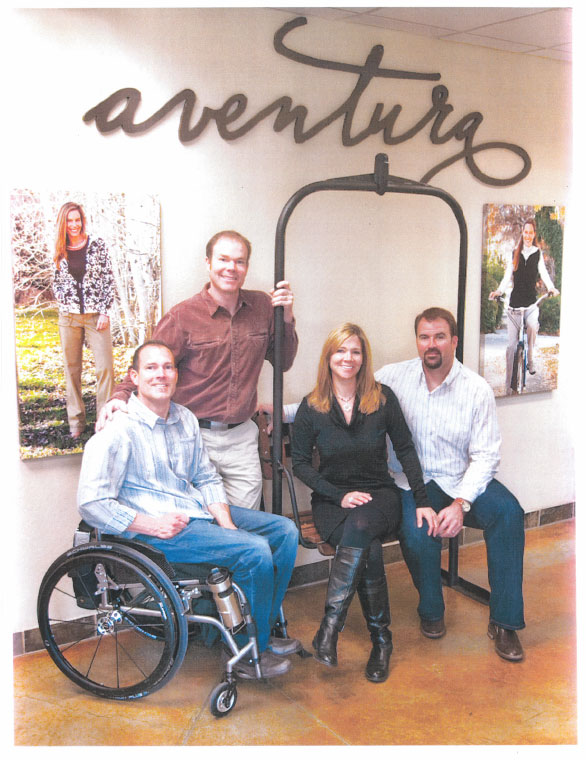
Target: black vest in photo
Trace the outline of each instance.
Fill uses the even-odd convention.
[[[538,249],[526,259],[525,259],[521,252],[517,269],[513,274],[513,280],[514,284],[509,303],[511,308],[527,307],[536,302],[536,285],[538,277],[538,266],[541,253]]]

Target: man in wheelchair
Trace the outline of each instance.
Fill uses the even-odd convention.
[[[78,491],[79,511],[86,522],[105,533],[138,539],[161,550],[170,563],[208,563],[227,567],[248,599],[256,625],[262,675],[267,679],[285,673],[291,668],[286,656],[301,650],[301,643],[295,639],[271,636],[294,566],[299,534],[293,522],[285,517],[228,505],[221,478],[211,463],[204,447],[196,418],[188,409],[171,401],[177,383],[177,371],[171,349],[162,342],[150,341],[138,348],[134,355],[130,375],[136,389],[129,401],[128,414],[117,414],[110,425],[90,439],[85,448]],[[253,662],[242,660],[235,667],[236,674],[244,678],[256,678]]]

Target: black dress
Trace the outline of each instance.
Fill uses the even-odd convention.
[[[367,415],[358,411],[359,399],[356,398],[350,423],[346,422],[343,412],[335,399],[329,413],[322,413],[309,406],[306,397],[298,409],[292,429],[292,458],[294,475],[312,489],[312,509],[316,526],[322,540],[328,540],[334,530],[347,518],[350,511],[340,506],[345,493],[356,490],[371,493],[375,502],[393,513],[388,515],[396,525],[400,515],[400,492],[388,472],[386,435],[390,437],[394,449],[407,477],[418,507],[429,506],[420,466],[411,435],[396,397],[388,386],[382,385],[385,402],[376,412]],[[315,446],[319,454],[319,471],[313,466],[311,457]]]

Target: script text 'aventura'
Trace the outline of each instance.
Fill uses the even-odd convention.
[[[448,103],[449,91],[444,85],[434,85],[431,95],[431,105],[425,114],[408,129],[400,133],[395,133],[396,124],[403,107],[398,103],[385,113],[385,105],[377,102],[367,125],[361,129],[355,129],[354,117],[362,95],[374,78],[404,79],[418,81],[439,81],[440,73],[422,73],[380,68],[385,48],[381,45],[373,45],[363,65],[358,65],[315,58],[293,50],[284,44],[285,37],[294,29],[308,23],[305,18],[299,17],[283,25],[274,35],[274,46],[277,53],[306,66],[346,72],[358,77],[353,89],[345,101],[327,116],[311,126],[307,126],[309,113],[307,107],[293,104],[292,97],[282,96],[242,123],[249,99],[242,93],[231,95],[220,108],[203,107],[198,121],[191,127],[197,97],[192,89],[181,90],[145,121],[136,122],[135,117],[141,101],[141,92],[133,87],[120,89],[88,111],[82,119],[87,123],[95,122],[99,133],[106,134],[119,129],[130,135],[141,134],[151,129],[176,107],[182,105],[178,134],[180,142],[187,144],[197,139],[211,122],[215,122],[220,137],[229,142],[243,136],[274,113],[273,130],[278,133],[293,125],[294,142],[298,144],[308,141],[337,120],[342,119],[341,137],[343,146],[351,147],[380,132],[385,145],[395,145],[408,141],[429,125],[429,139],[434,146],[454,140],[462,143],[461,149],[426,172],[420,181],[426,183],[441,170],[463,159],[474,178],[488,185],[505,186],[515,184],[527,176],[531,167],[530,157],[524,149],[511,143],[495,141],[475,144],[476,133],[484,117],[479,111],[469,112],[450,127],[444,124],[455,108]],[[518,173],[508,178],[493,177],[482,171],[474,159],[478,153],[499,150],[516,155],[523,165]]]

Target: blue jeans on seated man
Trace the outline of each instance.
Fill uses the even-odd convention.
[[[525,628],[522,589],[524,541],[524,513],[517,499],[499,482],[493,479],[464,516],[464,525],[483,530],[487,553],[488,575],[490,590],[490,621],[503,628],[514,630]],[[425,520],[421,529],[417,528],[415,503],[411,491],[401,490],[403,514],[400,530],[400,541],[404,558],[420,597],[418,612],[421,619],[431,622],[439,620],[445,615],[441,575],[441,557],[442,539],[427,535],[428,526]],[[438,512],[453,501],[433,480],[426,484],[427,495],[434,510]]]
[[[298,539],[298,532],[293,521],[285,517],[243,508],[230,506],[232,519],[238,530],[225,529],[213,522],[193,518],[180,533],[171,539],[161,539],[143,534],[123,533],[121,537],[133,537],[151,545],[162,551],[170,562],[185,563],[207,563],[224,566],[230,570],[234,581],[244,592],[250,604],[252,613],[256,623],[259,652],[266,650],[271,630],[276,620],[288,586],[296,558]],[[241,646],[247,639],[243,633],[236,636]]]

